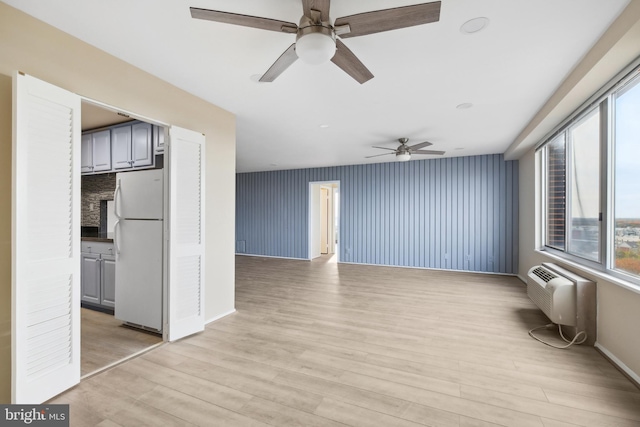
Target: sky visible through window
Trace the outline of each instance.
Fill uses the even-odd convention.
[[[640,277],[640,169],[638,165],[640,161],[640,80],[637,79],[619,93],[616,99],[615,118],[615,180],[614,184],[615,244],[615,268]]]
[[[640,81],[636,81],[634,86],[628,89],[616,99],[616,120],[615,139],[616,143],[615,188],[615,218],[640,219],[640,87]]]

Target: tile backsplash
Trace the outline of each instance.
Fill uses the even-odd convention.
[[[108,174],[85,175],[81,177],[81,226],[91,226],[100,227],[100,200],[113,200],[113,197],[116,185],[116,173],[106,173]]]

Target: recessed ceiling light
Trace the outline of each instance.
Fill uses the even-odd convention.
[[[263,83],[259,81],[262,76],[261,74],[255,74],[250,76],[250,80],[257,83]]]
[[[329,125],[327,124],[320,124],[319,127],[323,129],[329,128]]]
[[[466,22],[461,26],[460,31],[464,34],[473,34],[478,32],[482,30],[487,27],[489,23],[489,19],[485,17],[479,17],[470,20]]]
[[[463,103],[456,106],[457,109],[468,109],[474,106],[473,105],[472,103]]]
[[[456,147],[458,148],[454,148],[454,150],[462,150],[465,148],[463,147]]]

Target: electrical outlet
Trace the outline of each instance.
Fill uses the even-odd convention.
[[[488,261],[489,263],[493,263],[494,261],[494,257],[492,256],[488,256]]]

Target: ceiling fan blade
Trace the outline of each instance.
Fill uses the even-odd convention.
[[[368,12],[339,18],[335,20],[334,27],[349,25],[351,31],[340,35],[341,38],[354,37],[397,29],[439,21],[441,1],[433,2]]]
[[[311,17],[311,10],[315,10],[320,11],[321,15],[320,16],[321,21],[329,21],[330,0],[302,0],[303,6],[303,12],[306,17]]]
[[[351,51],[338,38],[336,41],[336,52],[331,61],[357,81],[362,84],[374,77],[373,75]]]
[[[372,146],[372,148],[382,149],[386,150],[395,151],[393,152],[397,151],[397,149],[393,149],[384,147]]]
[[[261,82],[272,82],[283,72],[298,59],[298,57],[295,51],[295,42],[278,58],[259,80]]]
[[[289,33],[297,33],[298,27],[295,23],[293,23],[265,18],[219,11],[191,7],[190,9],[192,18],[237,25],[273,31]]]
[[[441,155],[445,154],[445,151],[425,150],[411,150],[411,154],[424,154],[437,155]]]
[[[380,154],[371,156],[364,157],[366,158],[370,158],[382,156],[386,155],[395,154],[393,153],[382,153],[384,154]]]
[[[427,141],[420,143],[407,147],[410,149],[414,152],[417,150],[421,149],[421,148],[429,146],[434,144]]]

